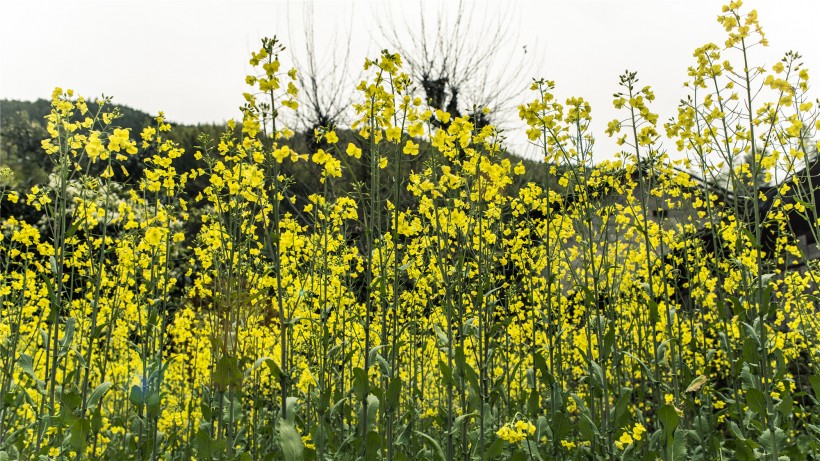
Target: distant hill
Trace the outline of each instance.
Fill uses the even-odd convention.
[[[40,147],[40,141],[48,136],[44,117],[50,113],[51,105],[49,100],[26,101],[3,99],[0,103],[0,163],[10,166],[15,171],[17,180],[11,187],[22,189],[45,181],[52,165]],[[171,123],[172,130],[169,136],[185,150],[185,155],[175,161],[176,170],[181,173],[198,166],[193,157],[196,151],[202,149],[201,134],[217,141],[226,128],[226,125],[185,125]],[[291,186],[292,192],[300,203],[309,195],[322,190],[318,166],[308,162],[299,162],[294,165],[285,165],[285,173],[293,176],[295,180]],[[122,117],[113,122],[118,126],[131,129],[132,137],[137,137],[144,127],[155,124],[154,117],[147,113],[124,105],[112,104],[107,110],[119,109]],[[531,180],[543,185],[545,170],[543,163],[524,159],[508,153],[502,153],[515,164],[522,161],[527,171],[525,175],[516,177],[516,182],[512,186],[515,191]],[[350,170],[334,182],[334,192],[341,195],[350,191],[354,183],[368,177],[368,165],[350,163]],[[420,156],[406,157],[399,180],[404,180],[410,171],[422,169],[433,148],[425,141],[420,139]],[[312,139],[312,133],[298,133],[288,143],[298,152],[311,152],[320,147],[329,150],[329,146],[317,146]],[[129,172],[129,176],[114,177],[122,181],[132,181],[145,166],[141,158],[132,158],[124,165]],[[356,143],[366,150],[366,145],[350,130],[338,128],[339,146],[346,146],[348,142]],[[194,198],[206,185],[202,178],[189,183],[187,193]],[[389,179],[391,183],[397,176],[391,165],[382,175]],[[401,201],[413,200],[408,194]],[[94,103],[89,103],[89,109],[94,111]],[[548,182],[554,185],[554,177]]]

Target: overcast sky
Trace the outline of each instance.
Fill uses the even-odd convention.
[[[163,109],[170,120],[185,123],[222,122],[239,114],[250,52],[259,48],[260,37],[278,35],[300,57],[304,42],[304,3],[271,1],[46,1],[28,0],[3,3],[0,9],[0,98],[31,100],[48,97],[55,86],[72,89],[85,96],[113,95],[115,101],[153,114]],[[715,20],[723,2],[658,0],[624,1],[475,2],[468,5],[474,17],[488,23],[475,29],[489,30],[487,25],[500,18],[510,27],[502,55],[517,64],[506,80],[509,85],[526,87],[534,76],[555,80],[558,99],[580,95],[591,101],[597,158],[609,157],[617,148],[602,132],[607,122],[619,115],[611,106],[612,93],[617,91],[618,75],[627,69],[637,71],[642,84],[653,85],[657,98],[654,107],[664,121],[675,114],[676,103],[686,94],[682,87],[695,48],[707,42],[724,43],[725,33]],[[405,17],[412,28],[423,10],[430,19],[443,10],[452,12],[455,2],[402,2],[314,2],[315,39],[320,56],[337,48],[341,38],[351,35],[349,85],[353,85],[364,59],[389,46],[380,34],[376,22],[402,24]],[[820,0],[748,0],[743,9],[757,9],[771,46],[753,49],[752,63],[772,65],[788,50],[800,51],[815,80],[820,77]],[[512,116],[505,122],[514,145],[522,145],[523,133],[514,129],[519,123]]]

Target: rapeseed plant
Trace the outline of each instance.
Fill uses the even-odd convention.
[[[813,167],[809,140],[819,127],[816,104],[808,99],[808,74],[793,52],[769,69],[749,66],[750,48],[767,43],[754,11],[742,14],[738,0],[726,6],[718,19],[729,35],[723,47],[711,43],[696,49],[687,84],[692,93],[662,130],[651,108],[655,93],[631,72],[623,74],[612,104],[624,114],[605,130],[625,149],[609,161],[593,164],[592,108],[582,97],[557,98],[554,81],[535,80],[532,100],[518,111],[543,159],[535,181],[511,188],[528,168],[505,155],[500,131],[428,106],[416,96],[400,56],[386,52],[366,63],[351,139],[329,127],[314,130],[324,147],[313,152],[298,152],[284,114],[298,108],[297,70],[282,70],[280,41],[266,38],[252,55],[241,121],[232,121],[219,139],[200,138],[196,169],[181,174],[175,165],[184,152],[167,138],[171,127],[161,114],[138,134],[116,126],[118,113],[56,88],[43,149],[55,166],[49,181],[23,193],[7,190],[8,172],[0,169],[0,200],[40,210],[40,222],[0,215],[0,459],[477,459],[812,459],[817,456],[818,340],[816,264],[801,252],[797,226],[808,241],[817,241],[815,185],[796,172]],[[316,172],[321,189],[297,199],[291,166],[306,164]],[[137,157],[145,164],[141,176],[115,182],[121,163]],[[207,184],[198,197],[185,197],[185,183],[205,177]],[[789,179],[770,189],[752,180],[785,173]],[[689,157],[673,162],[664,148],[664,136]],[[339,181],[355,183],[350,195],[336,193]]]

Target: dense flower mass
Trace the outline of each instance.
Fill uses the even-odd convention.
[[[529,137],[544,161],[528,165],[504,152],[503,135],[495,126],[429,107],[417,96],[398,53],[367,60],[352,130],[321,126],[310,133],[322,147],[304,153],[283,120],[298,107],[297,69],[282,69],[279,41],[266,38],[252,55],[241,121],[230,121],[219,139],[202,138],[194,170],[180,170],[184,149],[167,138],[171,127],[161,114],[140,132],[121,128],[106,99],[92,103],[59,88],[54,91],[43,149],[54,166],[48,182],[19,193],[5,187],[12,172],[0,168],[0,202],[39,212],[37,222],[3,212],[0,225],[0,459],[320,460],[483,459],[816,459],[820,393],[818,291],[816,185],[818,112],[809,98],[808,74],[793,52],[769,69],[745,65],[750,46],[767,43],[754,11],[742,14],[739,0],[726,6],[718,19],[729,35],[724,47],[710,43],[696,50],[687,85],[693,91],[664,126],[651,108],[655,93],[627,71],[612,102],[624,114],[605,129],[625,149],[607,162],[592,164],[591,105],[579,96],[558,100],[554,81],[534,81],[532,101],[518,108]],[[318,177],[319,189],[299,196],[293,174],[299,167]],[[663,147],[664,137],[688,158],[673,162]],[[351,194],[338,194],[335,185],[344,179],[355,184]],[[126,162],[141,162],[140,177],[128,176]],[[190,180],[204,185],[195,197],[185,193]],[[770,187],[772,173],[788,179]]]

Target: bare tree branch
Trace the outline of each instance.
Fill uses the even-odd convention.
[[[427,101],[433,108],[446,110],[454,115],[470,114],[480,126],[490,121],[479,112],[484,106],[493,109],[496,122],[516,109],[520,98],[527,89],[526,80],[538,64],[532,53],[527,56],[526,47],[515,45],[518,36],[512,32],[510,9],[478,15],[475,4],[459,1],[455,13],[449,15],[444,3],[440,4],[431,28],[429,14],[431,9],[420,0],[418,24],[411,24],[406,16],[400,23],[395,20],[392,8],[387,8],[376,21],[382,40],[401,54],[414,80],[419,83]],[[510,48],[521,52],[509,52]]]
[[[323,40],[317,48],[314,9],[314,2],[310,1],[303,4],[301,21],[303,26],[304,45],[291,47],[293,61],[296,68],[300,69],[297,78],[300,88],[299,100],[300,106],[296,114],[299,123],[306,134],[307,140],[315,140],[312,135],[313,131],[318,128],[332,128],[345,123],[348,116],[347,112],[353,100],[355,78],[350,78],[348,72],[351,55],[351,43],[352,35],[349,29],[340,33],[335,27],[331,38]],[[355,8],[350,8],[350,20],[339,23],[351,24]],[[291,36],[296,38],[296,34],[291,30]],[[298,23],[292,19],[290,25]]]

